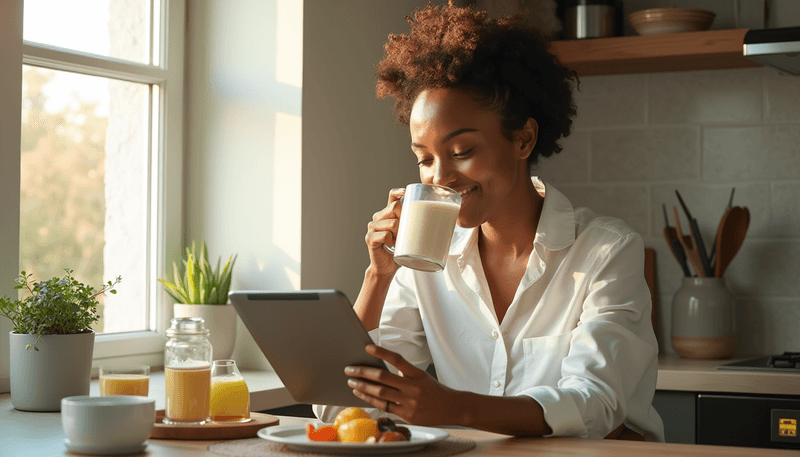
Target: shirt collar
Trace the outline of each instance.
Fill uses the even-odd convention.
[[[570,201],[560,192],[551,185],[547,185],[536,176],[531,178],[535,188],[539,194],[545,196],[534,242],[539,243],[549,250],[556,251],[563,249],[575,242],[575,220],[574,209]],[[477,245],[477,228],[464,228],[456,226],[448,256],[462,257],[472,247]]]

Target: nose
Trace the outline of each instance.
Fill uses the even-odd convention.
[[[448,186],[456,180],[456,171],[454,166],[447,161],[437,161],[434,167],[433,178],[432,183],[443,186]]]

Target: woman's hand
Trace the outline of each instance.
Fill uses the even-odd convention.
[[[354,395],[380,409],[396,415],[408,423],[418,425],[460,425],[461,414],[457,398],[458,392],[443,385],[437,381],[426,372],[415,367],[398,354],[383,348],[371,344],[366,346],[366,352],[385,361],[399,370],[400,374],[394,374],[387,370],[372,367],[358,366],[346,367],[345,372],[350,378],[347,384],[353,388]]]
[[[405,192],[405,188],[395,188],[390,191],[387,206],[373,215],[373,219],[368,225],[368,229],[365,240],[369,250],[370,262],[375,274],[379,276],[388,275],[394,275],[400,267],[393,261],[393,254],[385,249],[385,246],[394,247],[399,225],[399,219],[401,211],[401,198]]]

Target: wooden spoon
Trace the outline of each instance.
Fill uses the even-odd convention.
[[[687,257],[691,263],[698,277],[704,277],[705,275],[703,265],[698,252],[694,247],[691,236],[684,236],[682,230],[680,223],[680,220],[677,208],[674,205],[673,208],[675,219],[676,230],[680,243],[683,247]]]
[[[725,271],[740,248],[744,241],[749,224],[749,209],[737,206],[730,209],[723,217],[718,229],[717,250],[717,258],[714,275],[716,277],[722,277]]]

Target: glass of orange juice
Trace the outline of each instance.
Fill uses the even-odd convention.
[[[118,366],[100,366],[99,384],[101,396],[112,395],[129,395],[148,396],[149,390],[149,377],[150,367],[146,365],[122,365]]]
[[[238,369],[234,360],[215,360],[212,365],[211,374],[210,410],[209,416],[211,421],[221,423],[241,423],[250,421],[250,404],[249,391],[244,379]]]

